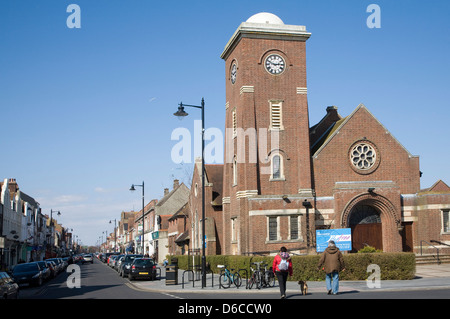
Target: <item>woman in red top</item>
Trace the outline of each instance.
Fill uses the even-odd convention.
[[[281,298],[284,299],[286,298],[286,287],[287,275],[292,276],[293,273],[292,262],[287,251],[286,247],[280,247],[280,252],[275,257],[272,265],[274,273],[278,279],[280,290]]]

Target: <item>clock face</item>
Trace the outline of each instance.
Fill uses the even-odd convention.
[[[285,70],[285,61],[280,55],[274,54],[267,56],[265,63],[266,70],[270,73],[275,75],[280,74]]]
[[[231,74],[231,80],[232,84],[234,84],[236,80],[237,74],[237,67],[235,63],[232,65]]]

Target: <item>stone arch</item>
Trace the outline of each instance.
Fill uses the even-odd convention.
[[[401,219],[398,215],[396,207],[386,198],[382,195],[369,193],[364,193],[355,197],[348,202],[341,215],[341,219],[340,224],[344,228],[349,226],[349,222],[350,214],[355,206],[359,205],[363,203],[374,207],[380,211],[382,218],[382,222],[386,222],[391,223],[398,228],[401,226]]]
[[[343,228],[351,228],[350,223],[350,216],[356,207],[363,205],[371,206],[377,210],[380,214],[381,222],[382,244],[383,250],[388,252],[401,251],[402,249],[402,241],[400,232],[401,228],[401,217],[394,204],[384,196],[377,194],[368,192],[356,196],[347,203],[341,215],[340,223]]]

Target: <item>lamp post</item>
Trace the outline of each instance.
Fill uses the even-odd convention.
[[[202,152],[201,156],[202,166],[202,217],[202,262],[201,266],[202,270],[202,288],[206,287],[206,265],[205,248],[206,244],[205,231],[205,172],[204,149],[205,148],[204,141],[204,135],[205,131],[204,126],[204,111],[205,107],[204,98],[202,98],[201,102],[201,106],[183,104],[182,102],[179,104],[178,111],[174,113],[175,116],[183,118],[189,114],[184,111],[184,106],[196,108],[200,108],[201,110],[202,132]]]
[[[306,209],[306,223],[307,241],[307,251],[309,254],[310,246],[310,231],[309,214],[309,209],[312,208],[312,204],[307,200],[305,199],[302,203],[303,205]]]
[[[142,219],[143,217],[142,224],[142,236],[141,240],[142,248],[142,255],[144,255],[144,214],[145,214],[144,210],[145,206],[144,197],[145,193],[144,188],[144,180],[141,185],[132,184],[130,191],[135,191],[135,186],[140,187],[142,187]]]
[[[115,226],[114,227],[114,252],[116,252],[116,243],[117,245],[116,240],[116,219],[114,219]],[[112,221],[112,220],[110,220],[109,222],[111,225]]]
[[[54,243],[54,225],[52,217],[53,212],[57,213],[58,217],[59,216],[61,215],[60,211],[53,211],[51,208],[51,217],[50,221],[51,233],[51,253],[53,253]]]

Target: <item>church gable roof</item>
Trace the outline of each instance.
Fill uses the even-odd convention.
[[[340,131],[344,130],[347,124],[352,121],[357,113],[363,111],[363,110],[377,122],[383,129],[386,133],[390,135],[395,142],[402,148],[403,148],[410,157],[414,157],[390,132],[386,129],[384,125],[379,122],[377,118],[369,111],[365,105],[361,103],[356,108],[349,116],[343,118],[338,121],[331,127],[329,129],[316,144],[312,145],[312,150],[313,157],[317,157],[320,153],[336,136]]]
[[[450,193],[450,188],[444,181],[440,180],[439,180],[436,182],[429,188],[421,190],[421,193],[425,192],[434,193]]]

